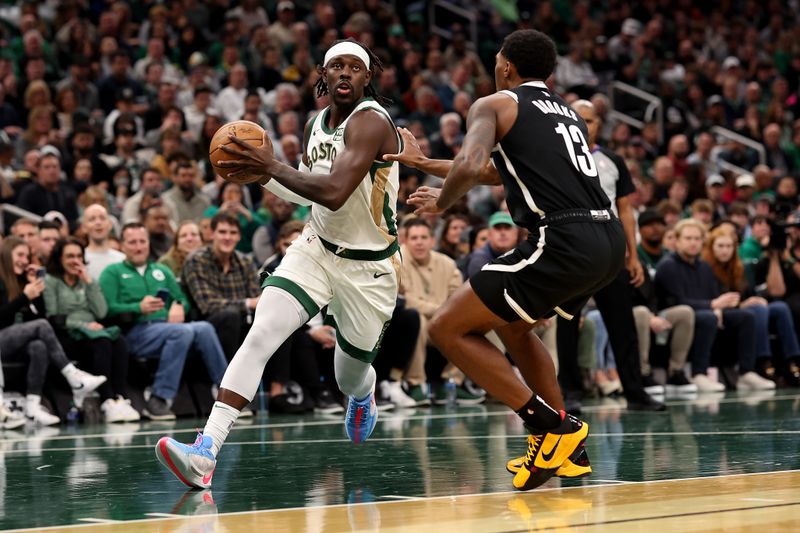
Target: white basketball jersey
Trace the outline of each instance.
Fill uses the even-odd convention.
[[[320,237],[343,248],[376,251],[384,249],[396,239],[396,206],[399,184],[399,164],[376,160],[359,185],[339,210],[332,211],[314,202],[309,224]],[[394,126],[388,114],[383,107],[371,98],[366,98],[357,104],[352,113],[335,129],[331,130],[326,124],[330,111],[328,106],[314,118],[309,139],[305,150],[311,173],[329,173],[337,155],[345,150],[344,132],[350,118],[358,111],[369,109],[381,114]]]

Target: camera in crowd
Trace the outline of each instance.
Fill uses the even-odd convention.
[[[768,248],[770,250],[775,250],[782,251],[786,249],[789,237],[788,228],[800,228],[800,221],[795,220],[789,221],[785,218],[781,220],[778,219],[770,221],[770,227],[771,231]]]

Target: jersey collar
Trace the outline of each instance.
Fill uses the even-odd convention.
[[[542,81],[530,81],[522,84],[519,86],[527,86],[539,88],[547,90],[549,90],[545,83]]]

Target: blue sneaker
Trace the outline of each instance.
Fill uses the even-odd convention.
[[[375,427],[378,417],[378,411],[375,399],[374,386],[373,389],[367,397],[360,401],[351,396],[349,398],[345,421],[345,428],[348,438],[356,444],[360,443],[368,439]]]
[[[182,482],[189,487],[204,489],[210,488],[212,478],[217,461],[211,452],[212,438],[199,433],[197,439],[191,446],[180,443],[171,438],[163,437],[157,443],[155,451],[158,461],[177,477]]]

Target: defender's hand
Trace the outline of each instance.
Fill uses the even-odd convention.
[[[419,215],[424,214],[439,214],[445,211],[436,205],[441,192],[441,188],[435,188],[424,186],[422,186],[409,196],[407,203],[415,207],[415,214]]]
[[[383,161],[396,161],[409,167],[416,168],[426,158],[413,135],[408,129],[399,127],[398,126],[397,130],[401,137],[403,142],[403,148],[401,152],[397,154],[387,154],[383,155]]]

